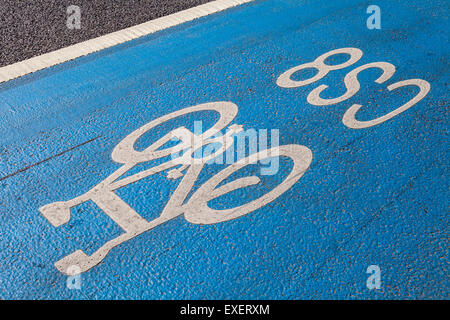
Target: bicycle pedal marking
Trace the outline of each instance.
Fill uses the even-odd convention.
[[[107,178],[82,195],[68,201],[51,203],[39,209],[41,213],[53,226],[58,227],[70,221],[71,208],[87,201],[92,201],[107,215],[126,232],[107,242],[91,255],[87,255],[80,249],[54,263],[57,269],[67,275],[74,265],[81,274],[101,262],[114,247],[143,233],[184,213],[185,219],[194,224],[212,224],[232,220],[256,210],[271,202],[288,190],[302,177],[312,163],[312,152],[308,147],[294,144],[278,146],[254,153],[229,165],[209,179],[195,191],[186,203],[185,202],[206,162],[223,153],[234,144],[231,135],[242,131],[242,125],[231,124],[238,112],[238,106],[230,102],[212,102],[189,107],[163,116],[144,125],[127,136],[113,149],[111,158],[123,165]],[[291,158],[293,165],[291,171],[284,180],[270,191],[256,199],[235,208],[216,210],[210,208],[207,202],[236,190],[257,184],[261,181],[256,175],[237,179],[219,187],[219,184],[235,172],[249,165],[275,156],[283,156]],[[182,179],[159,216],[151,222],[142,217],[113,191],[147,177],[166,170],[168,179]],[[141,136],[151,129],[169,120],[197,111],[217,111],[220,115],[219,120],[210,128],[201,134],[195,134],[183,127],[176,128],[142,151],[135,151],[134,144]],[[124,174],[140,163],[151,161],[172,155],[188,149],[182,156],[121,179]],[[196,149],[218,141],[222,145],[217,151],[205,158],[193,158]],[[181,143],[171,147],[159,149],[175,136]],[[215,137],[217,133],[227,128],[227,133],[222,137]]]

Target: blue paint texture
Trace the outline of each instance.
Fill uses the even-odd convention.
[[[366,25],[368,1],[350,0],[328,1],[274,1],[258,1],[216,14],[0,85],[0,280],[0,298],[7,299],[345,299],[449,299],[448,249],[449,245],[448,121],[449,45],[448,1],[443,0],[380,1],[382,30],[367,30]],[[51,202],[68,200],[84,193],[120,167],[110,159],[112,150],[125,136],[153,119],[183,108],[212,101],[231,101],[240,107],[235,122],[247,128],[280,130],[280,144],[300,144],[312,149],[314,159],[309,169],[293,187],[273,202],[238,219],[213,225],[193,225],[180,216],[113,249],[103,262],[82,275],[82,290],[66,289],[66,277],[53,266],[56,261],[79,248],[90,254],[123,231],[91,202],[72,209],[72,218],[67,225],[55,229],[40,215],[38,208]],[[355,65],[332,72],[317,83],[294,89],[278,88],[275,79],[289,68],[312,61],[322,54],[341,47],[357,47],[365,53]],[[158,216],[178,184],[161,173],[118,190],[118,194],[147,220]],[[375,61],[391,62],[398,70],[385,85],[373,82],[381,72],[371,69],[360,74],[361,89],[353,98],[339,104],[319,107],[306,102],[307,94],[320,84],[330,85],[323,97],[336,97],[345,91],[343,77],[355,67]],[[418,90],[412,86],[390,92],[385,88],[389,83],[419,77],[431,83],[431,92],[415,106],[383,124],[360,130],[347,128],[341,121],[343,114],[354,102],[364,105],[357,115],[360,120],[373,119],[393,110],[412,98]],[[289,172],[291,163],[281,162],[280,173],[265,178],[264,184],[237,191],[210,205],[218,208],[230,208],[263,194]],[[381,290],[369,290],[366,286],[368,265],[378,265],[381,269]],[[196,183],[196,188],[226,165],[207,165]],[[202,116],[205,126],[217,120],[214,114],[205,112]],[[135,148],[143,148],[155,139],[148,134]],[[187,126],[197,119],[187,117],[176,124]],[[299,78],[310,76],[306,72],[294,75]],[[175,126],[160,129],[163,135]],[[241,172],[245,175],[254,169],[249,167]]]

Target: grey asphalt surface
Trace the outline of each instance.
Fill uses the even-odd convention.
[[[20,61],[70,45],[141,23],[182,10],[212,1],[210,0],[115,0],[0,0],[0,67]],[[66,11],[69,5],[78,5],[81,10],[81,30],[71,30],[67,28],[66,23],[68,15]]]

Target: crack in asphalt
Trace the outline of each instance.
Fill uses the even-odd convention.
[[[96,140],[100,138],[102,136],[98,136],[94,138],[93,138],[75,146],[56,154],[42,160],[30,165],[20,169],[16,171],[1,178],[0,177],[0,181],[2,181],[16,175],[20,173],[28,170],[33,167],[37,166],[52,159],[60,156],[64,154]]]

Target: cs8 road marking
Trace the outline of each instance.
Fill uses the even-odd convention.
[[[345,68],[359,61],[363,55],[362,50],[355,48],[340,48],[321,55],[312,62],[299,65],[288,70],[279,76],[276,82],[278,86],[285,88],[295,88],[309,85],[322,79],[331,71]],[[390,79],[394,74],[396,70],[395,66],[387,62],[372,62],[356,68],[348,73],[344,78],[344,83],[347,90],[342,96],[331,99],[324,99],[320,97],[321,93],[328,88],[328,85],[321,85],[312,90],[307,96],[307,100],[310,104],[318,106],[325,106],[332,105],[346,101],[355,95],[360,89],[360,84],[357,78],[358,74],[364,70],[372,68],[376,68],[382,70],[382,75],[374,81],[380,85]],[[420,89],[416,96],[404,104],[393,111],[381,117],[368,121],[358,121],[355,117],[356,113],[363,106],[359,104],[352,105],[344,114],[342,121],[348,128],[358,129],[371,127],[382,123],[394,117],[410,108],[420,101],[427,95],[430,90],[430,85],[427,81],[420,79],[409,79],[391,84],[386,88],[390,91],[406,86],[416,86]],[[296,72],[309,68],[313,68],[317,70],[317,74],[312,78],[300,81],[295,81],[291,79],[292,75]],[[339,54],[347,54],[351,56],[346,62],[336,65],[329,65],[325,64],[325,60],[330,57]]]

